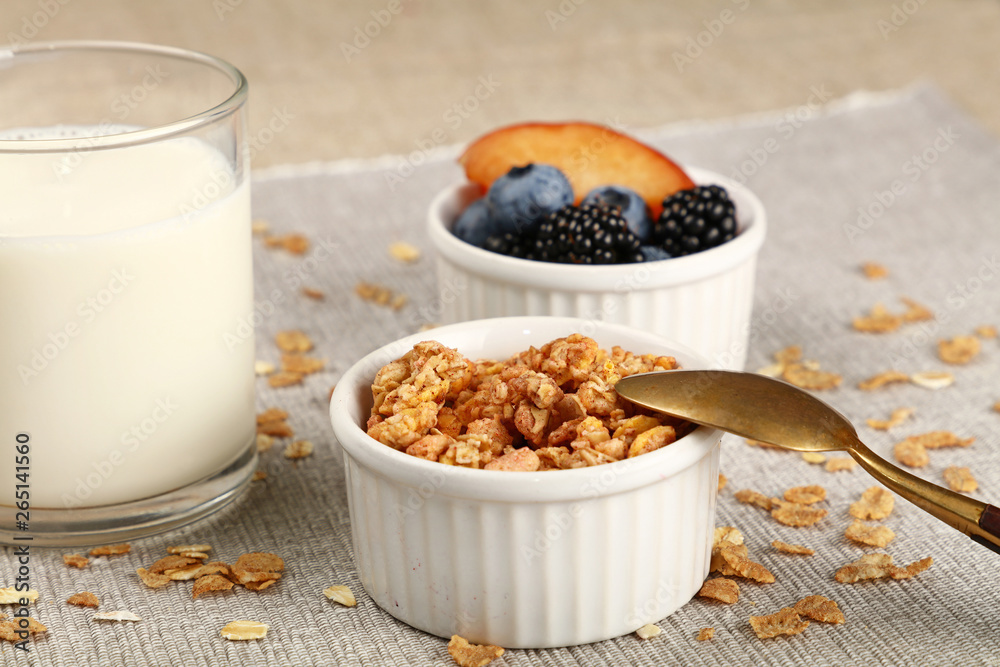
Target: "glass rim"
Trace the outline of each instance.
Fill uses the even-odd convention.
[[[0,139],[0,152],[39,153],[89,150],[125,147],[148,143],[191,131],[232,113],[244,105],[248,95],[248,81],[241,71],[227,61],[203,52],[177,47],[137,42],[105,40],[65,40],[0,47],[0,70],[15,66],[18,57],[47,53],[80,51],[130,53],[150,55],[180,59],[210,67],[228,76],[234,85],[234,92],[223,101],[196,114],[148,128],[93,136],[49,139]]]

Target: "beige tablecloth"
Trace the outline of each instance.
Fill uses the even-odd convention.
[[[443,640],[411,629],[377,608],[363,592],[354,568],[342,461],[327,418],[327,392],[351,362],[374,348],[435,321],[433,262],[423,231],[424,212],[433,194],[460,175],[450,148],[426,157],[412,170],[412,158],[272,169],[255,177],[255,216],[269,220],[275,233],[303,232],[313,240],[309,255],[295,256],[256,244],[256,290],[265,318],[258,330],[258,358],[277,362],[274,332],[299,327],[313,338],[328,367],[296,387],[272,389],[259,380],[259,407],[284,407],[298,436],[316,443],[314,455],[294,463],[282,457],[280,444],[261,458],[268,479],[254,483],[244,498],[217,516],[172,534],[136,541],[128,556],[94,559],[87,570],[67,569],[58,550],[33,550],[32,583],[41,596],[33,611],[50,629],[26,654],[0,643],[4,665],[451,665]],[[768,209],[770,231],[760,260],[749,368],[765,366],[776,349],[800,343],[807,357],[844,376],[843,386],[821,395],[858,424],[862,439],[884,456],[905,436],[942,428],[976,440],[969,448],[935,450],[920,474],[939,483],[947,465],[969,466],[980,482],[976,497],[1000,504],[1000,414],[991,407],[1000,399],[998,340],[984,340],[982,354],[967,366],[948,367],[958,377],[954,386],[936,391],[905,384],[862,393],[858,381],[894,366],[906,372],[942,369],[934,343],[984,324],[1000,325],[998,143],[935,89],[919,88],[894,94],[856,95],[823,108],[809,106],[728,123],[691,124],[638,133],[682,162],[745,179]],[[752,555],[777,575],[773,585],[745,583],[737,605],[695,599],[659,624],[663,634],[646,642],[634,636],[560,650],[509,650],[495,665],[1000,665],[1000,558],[902,500],[884,522],[897,536],[885,550],[901,564],[932,555],[934,565],[913,580],[841,584],[832,579],[837,568],[871,551],[844,539],[848,505],[874,483],[861,469],[833,474],[790,453],[752,447],[727,435],[720,468],[730,481],[719,498],[717,524],[741,527]],[[247,551],[272,551],[284,557],[288,569],[279,584],[259,594],[241,589],[191,600],[190,582],[150,591],[138,581],[134,570],[158,560],[167,545],[190,541],[212,543],[215,557],[230,561]],[[764,511],[736,502],[733,491],[747,487],[772,495],[803,484],[821,484],[828,490],[828,517],[812,528],[777,525]],[[843,627],[814,623],[801,635],[759,641],[748,626],[747,616],[774,612],[811,593],[836,599],[848,620]],[[880,301],[897,310],[904,294],[930,307],[938,318],[882,336],[852,331],[850,319]],[[90,610],[66,605],[66,597],[83,589],[99,595],[102,610],[127,609],[144,618],[139,623],[95,623]],[[352,290],[359,281],[377,283],[408,296],[409,304],[397,311],[360,300]],[[240,617],[267,622],[271,630],[262,641],[234,643],[220,639],[219,628]],[[409,266],[390,259],[385,246],[393,239],[409,241],[425,251],[421,261]],[[914,407],[913,417],[890,432],[869,429],[865,418],[885,418],[896,407]],[[359,599],[357,608],[342,608],[327,600],[321,590],[335,583],[350,585]],[[780,555],[768,545],[775,539],[812,546],[815,556]],[[891,272],[883,281],[868,281],[858,271],[863,260],[880,260]],[[12,584],[17,565],[12,548],[0,560],[0,585]],[[299,294],[302,284],[322,290],[327,299],[313,301]],[[699,643],[694,636],[702,627],[715,627],[715,639]]]

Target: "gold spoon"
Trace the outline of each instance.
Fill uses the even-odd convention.
[[[970,498],[926,481],[891,464],[874,453],[860,441],[854,427],[841,413],[805,391],[785,382],[754,373],[710,370],[681,370],[635,375],[624,378],[617,383],[616,390],[622,397],[641,406],[676,417],[791,450],[816,452],[845,450],[878,481],[899,495],[995,552],[1000,553],[1000,508]]]

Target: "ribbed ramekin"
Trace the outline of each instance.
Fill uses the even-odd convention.
[[[565,265],[512,258],[487,251],[457,239],[449,230],[461,211],[480,193],[477,186],[466,183],[451,185],[434,199],[428,214],[428,233],[436,248],[440,319],[444,323],[505,316],[538,315],[571,316],[623,324],[662,335],[704,355],[713,368],[743,369],[750,335],[756,260],[766,234],[766,214],[758,197],[746,187],[708,170],[685,168],[696,184],[717,184],[726,188],[737,207],[738,236],[725,244],[697,254],[648,263],[601,266]]]
[[[520,317],[474,321],[446,326],[401,339],[366,356],[346,372],[335,388],[330,407],[333,429],[344,455],[355,561],[365,590],[381,608],[413,627],[445,638],[457,633],[474,642],[491,643],[510,648],[540,648],[583,644],[619,636],[666,617],[694,596],[707,575],[713,534],[721,433],[703,426],[668,447],[628,460],[582,469],[526,473],[465,469],[419,459],[397,451],[369,437],[363,429],[372,405],[371,383],[378,369],[424,340],[434,339],[474,359],[501,359],[576,331],[593,337],[605,350],[616,344],[636,353],[673,354],[684,368],[706,368],[705,358],[655,335],[621,326],[573,318]]]

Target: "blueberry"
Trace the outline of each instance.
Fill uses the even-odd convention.
[[[485,198],[481,198],[472,202],[459,217],[454,224],[453,232],[456,237],[475,246],[483,247],[488,237],[497,231],[497,227],[490,218],[489,211]]]
[[[643,260],[647,262],[652,261],[657,261],[667,259],[669,259],[673,256],[662,247],[644,245],[639,247],[639,252],[642,254]]]
[[[565,175],[555,167],[541,164],[529,164],[523,167],[512,167],[507,174],[497,179],[490,188],[486,197],[491,217],[499,233],[518,233],[524,230],[531,231],[544,216],[573,202],[573,189]]]
[[[581,202],[587,204],[604,205],[618,208],[629,228],[642,242],[648,241],[652,233],[653,225],[646,202],[638,193],[626,187],[614,185],[606,185],[591,190]]]

